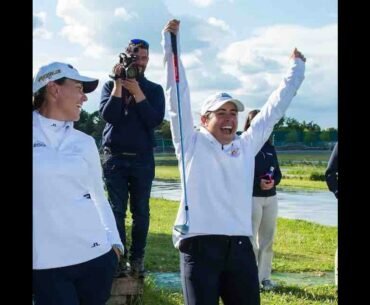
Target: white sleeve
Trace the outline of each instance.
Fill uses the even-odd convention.
[[[263,145],[268,139],[273,130],[275,124],[282,118],[301,84],[304,78],[305,64],[299,57],[294,59],[290,59],[290,66],[285,76],[278,87],[270,96],[267,101],[263,106],[260,111],[252,121],[250,126],[246,132],[243,132],[241,136],[243,143],[248,143],[248,145],[252,145],[255,156],[259,152]]]
[[[92,137],[89,137],[90,142],[87,161],[89,166],[90,175],[90,185],[89,192],[94,203],[96,207],[102,223],[106,232],[109,241],[111,245],[117,244],[123,246],[121,241],[119,235],[117,228],[115,219],[110,205],[107,199],[105,194],[103,181],[102,170],[100,159],[97,147],[95,141]]]
[[[175,147],[176,155],[180,160],[181,150],[180,133],[178,101],[174,70],[173,53],[172,55],[171,37],[170,32],[162,32],[162,39],[161,43],[164,51],[164,62],[166,74],[166,106],[169,112],[171,130],[173,143]],[[179,73],[179,98],[181,106],[182,135],[184,154],[187,153],[192,142],[192,139],[195,134],[193,124],[193,120],[191,112],[189,88],[184,69],[180,56],[180,45],[179,32],[176,36],[177,42]]]

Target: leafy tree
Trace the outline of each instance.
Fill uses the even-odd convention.
[[[291,130],[287,133],[285,137],[285,141],[288,142],[293,143],[298,141],[298,134],[297,130],[293,129]]]
[[[80,119],[76,122],[74,122],[74,128],[75,128],[81,131],[86,133],[86,131],[85,126],[87,121],[89,117],[89,113],[84,110],[81,110],[80,117]]]
[[[311,147],[312,145],[312,143],[317,141],[317,137],[316,132],[312,130],[307,130],[309,131],[305,131],[304,134],[303,138],[303,142],[310,145]]]
[[[303,128],[301,124],[300,125],[299,121],[293,118],[288,117],[285,121],[285,124],[288,129],[301,130],[303,130]]]
[[[325,130],[324,130],[320,132],[319,138],[320,140],[326,142],[330,141],[330,135],[329,131]]]
[[[170,122],[166,120],[162,120],[164,121],[156,128],[155,132],[156,134],[161,136],[165,139],[171,139],[171,133],[170,126]]]
[[[284,128],[285,121],[285,117],[284,116],[278,121],[279,122],[275,124],[274,129],[275,130],[280,130]]]
[[[320,133],[321,129],[320,126],[312,121],[311,121],[308,123],[307,124],[304,120],[301,125],[301,126],[303,130],[314,131],[319,131]]]
[[[90,114],[84,110],[82,110],[80,114],[80,118],[79,121],[75,122],[74,125],[75,128],[93,137],[95,140],[99,147],[101,143],[102,133],[105,125],[105,121],[99,116],[99,112],[97,111],[94,112]]]

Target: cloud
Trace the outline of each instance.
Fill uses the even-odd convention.
[[[128,41],[133,38],[143,38],[149,42],[151,50],[161,52],[160,41],[160,34],[164,26],[169,19],[173,18],[167,8],[163,1],[129,0],[122,2],[122,0],[110,0],[108,6],[99,0],[58,0],[56,14],[64,21],[65,25],[61,31],[60,34],[71,42],[82,46],[88,49],[92,45],[98,46],[108,52],[118,54],[126,46]],[[207,20],[193,16],[185,15],[181,17],[182,30],[182,40],[185,51],[191,51],[197,48],[203,48],[216,45],[222,41],[225,41],[225,37],[232,39],[235,35],[225,21],[211,17]]]
[[[135,38],[143,38],[148,41],[155,51],[160,51],[160,33],[166,21],[170,19],[170,14],[162,1],[126,0],[127,1],[115,0],[111,0],[108,5],[99,0],[58,0],[57,9],[57,15],[64,21],[65,25],[60,34],[71,42],[79,44],[87,49],[93,46],[94,48],[104,50],[103,55],[112,54],[117,54],[122,51],[130,39]]]
[[[254,105],[263,104],[264,98],[277,87],[288,65],[288,59],[294,47],[298,47],[307,58],[306,69],[306,78],[299,93],[306,98],[299,107],[308,108],[317,106],[324,107],[335,107],[337,100],[337,25],[333,24],[318,28],[310,28],[298,26],[280,25],[258,29],[250,38],[233,43],[225,50],[218,54],[218,58],[224,58],[225,62],[222,66],[223,71],[227,74],[235,76],[241,81],[242,85],[236,92],[240,96],[251,99]],[[255,98],[260,97],[260,102]]]
[[[124,21],[128,21],[134,18],[136,18],[139,16],[135,13],[131,13],[133,14],[128,13],[124,7],[118,7],[120,8],[116,8],[114,12],[114,16],[119,17],[121,17]]]
[[[190,0],[190,2],[196,6],[201,7],[207,7],[211,5],[215,1],[211,0]]]
[[[34,13],[33,16],[33,37],[36,39],[50,39],[53,37],[52,32],[49,31],[45,28],[46,14],[45,12],[41,12],[37,13]]]
[[[208,22],[208,23],[216,27],[218,27],[222,29],[222,30],[226,32],[230,31],[230,29],[229,25],[225,24],[227,23],[222,20],[218,19],[215,18],[215,17],[211,17],[207,20]]]
[[[41,12],[33,14],[33,29],[36,29],[44,26],[46,15],[46,13],[44,12]]]
[[[294,47],[298,47],[307,58],[306,71],[306,78],[291,108],[298,115],[311,113],[302,109],[319,109],[335,115],[337,99],[337,24],[331,24],[316,28],[285,24],[258,28],[249,37],[241,37],[237,29],[218,17],[203,18],[192,15],[182,15],[180,36],[182,59],[186,69],[195,111],[206,96],[217,91],[226,91],[245,102],[249,107],[260,108],[271,93],[278,85],[288,66],[288,58]],[[76,55],[80,67],[90,67],[92,62],[95,70],[107,76],[113,65],[118,59],[118,55],[132,38],[143,38],[150,43],[150,59],[147,71],[148,78],[165,86],[162,52],[160,44],[160,34],[167,21],[173,17],[167,8],[164,0],[153,1],[137,0],[110,0],[108,5],[102,0],[58,0],[57,15],[65,24],[59,34],[70,42],[83,48],[82,52]],[[191,1],[199,7],[208,7],[216,1]],[[42,17],[34,18],[34,29],[38,30],[43,23]],[[314,120],[305,116],[306,121]]]

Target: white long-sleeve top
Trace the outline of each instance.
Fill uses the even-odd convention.
[[[169,113],[172,137],[179,163],[180,174],[182,179],[181,157],[185,162],[185,177],[189,210],[189,232],[184,236],[173,229],[173,244],[178,248],[180,240],[186,238],[198,235],[210,234],[252,236],[251,211],[255,156],[269,137],[274,126],[283,115],[304,79],[305,63],[300,59],[291,59],[289,69],[279,86],[270,96],[259,113],[253,120],[249,129],[240,136],[236,136],[230,144],[222,146],[205,128],[201,127],[200,131],[195,131],[192,117],[188,84],[180,56],[180,42],[178,33],[177,38],[179,69],[179,97],[181,105],[183,148],[184,156],[181,155],[181,148],[176,86],[172,53],[170,32],[162,32],[162,42],[167,81],[166,88],[166,102]],[[174,225],[185,224],[185,214],[184,191]]]
[[[110,251],[113,244],[122,245],[119,236],[113,214],[104,192],[101,166],[97,148],[93,138],[73,128],[73,123],[47,119],[34,110],[33,115],[33,269],[44,269],[62,267],[77,264],[93,259]]]

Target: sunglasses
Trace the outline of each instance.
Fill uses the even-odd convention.
[[[129,42],[129,46],[133,46],[140,47],[147,49],[149,49],[149,43],[144,40],[140,39],[131,39]]]

